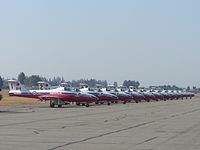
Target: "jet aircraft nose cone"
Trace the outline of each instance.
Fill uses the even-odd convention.
[[[97,100],[99,99],[95,96],[91,96],[92,99]]]
[[[118,99],[118,97],[116,96],[111,96],[115,99]]]

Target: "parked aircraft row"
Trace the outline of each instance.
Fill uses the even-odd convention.
[[[158,101],[161,100],[171,100],[189,98],[191,99],[194,95],[193,93],[189,93],[183,92],[185,93],[173,92],[166,92],[160,91],[162,92],[139,91],[135,91],[132,89],[116,89],[113,87],[95,90],[90,90],[87,86],[83,86],[83,85],[78,89],[73,88],[66,83],[61,84],[60,87],[54,89],[50,89],[48,83],[42,82],[38,82],[39,86],[39,90],[29,90],[27,89],[17,81],[15,80],[10,80],[8,81],[10,92],[9,90],[9,95],[11,96],[15,96],[32,98],[39,99],[43,101],[50,101],[50,107],[54,107],[56,104],[58,107],[62,107],[64,105],[74,103],[77,105],[83,105],[87,107],[92,103],[100,104],[104,104],[111,105],[109,104],[114,103],[123,102],[121,103],[125,104],[128,102],[135,102],[137,103],[141,101],[145,101],[149,102],[152,100]]]

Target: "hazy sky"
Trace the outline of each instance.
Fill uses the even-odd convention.
[[[1,59],[0,68],[1,70],[0,75],[4,77],[16,77],[22,70],[26,75],[37,74],[48,77],[58,76],[62,76],[67,80],[86,78],[105,79],[112,83],[116,80],[120,85],[124,79],[139,80],[142,85],[176,84],[179,86],[193,85],[200,86],[200,8],[200,0],[0,0],[0,53]]]

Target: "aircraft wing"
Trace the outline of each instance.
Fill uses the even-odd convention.
[[[65,101],[65,98],[63,96],[56,94],[57,95],[51,94],[47,94],[49,95],[43,95],[39,96],[39,99],[42,100],[46,101],[51,100],[61,100]]]

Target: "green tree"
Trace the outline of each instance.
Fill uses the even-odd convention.
[[[133,87],[138,88],[140,85],[139,81],[132,80],[134,81],[129,80],[125,80],[123,83],[123,86],[130,87],[131,86],[135,86]]]
[[[18,81],[23,84],[24,84],[24,82],[26,78],[25,74],[22,72],[18,75]]]
[[[113,83],[113,84],[116,89],[118,87],[118,83],[116,82]]]
[[[33,75],[31,76],[26,78],[24,82],[25,84],[26,85],[30,87],[35,86],[37,86],[37,83],[38,81],[42,81],[41,77],[38,75]]]

